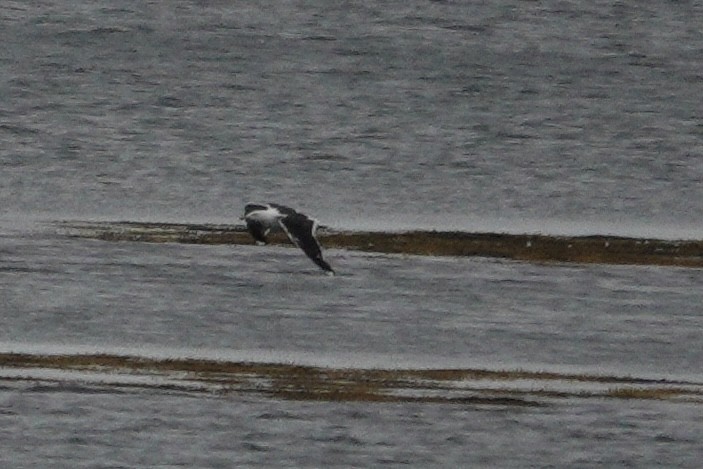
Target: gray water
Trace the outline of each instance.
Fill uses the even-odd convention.
[[[390,229],[415,228],[622,234],[676,238],[703,238],[703,117],[703,34],[700,2],[503,2],[4,2],[0,7],[0,303],[2,351],[128,350],[132,353],[233,354],[253,360],[308,360],[335,365],[557,370],[703,381],[701,270],[658,267],[539,265],[484,259],[370,255],[336,250],[325,253],[340,275],[326,278],[297,250],[274,247],[115,243],[64,238],[46,221],[68,219],[236,222],[247,200],[276,201],[292,205],[334,227]],[[128,391],[68,383],[53,386],[7,380],[0,383],[0,463],[15,467],[423,466],[472,467],[578,466],[695,467],[703,454],[702,407],[694,403],[643,400],[569,399],[538,408],[504,409],[454,405],[297,402],[238,395],[193,395],[156,390]]]
[[[282,200],[332,221],[408,219],[448,218],[552,221],[556,220],[691,226],[699,229],[703,211],[703,152],[700,98],[703,94],[703,33],[697,20],[703,9],[701,2],[539,2],[338,2],[98,2],[6,3],[2,10],[1,105],[3,211],[8,213],[174,219],[237,217],[246,200]]]

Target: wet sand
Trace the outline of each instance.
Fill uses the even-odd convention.
[[[532,234],[481,233],[428,231],[384,232],[360,231],[337,231],[323,227],[318,233],[318,238],[325,248],[348,249],[380,253],[443,256],[478,256],[502,258],[530,262],[563,262],[586,263],[675,266],[699,268],[703,266],[703,240],[671,240],[636,238],[603,235],[583,236],[556,236]],[[249,245],[255,243],[242,225],[185,224],[128,222],[103,222],[63,221],[54,224],[61,234],[109,241],[162,242],[201,244],[234,244]],[[271,237],[272,244],[291,245],[285,236],[279,235]]]
[[[0,353],[0,381],[24,381],[110,387],[118,389],[145,388],[177,392],[200,392],[220,394],[251,393],[282,399],[363,402],[412,402],[510,406],[536,406],[548,404],[552,399],[584,398],[643,399],[668,400],[703,404],[703,383],[675,380],[538,371],[474,369],[393,369],[337,368],[284,363],[234,362],[195,358],[176,358],[170,359],[108,354],[61,354],[49,355],[18,353]]]

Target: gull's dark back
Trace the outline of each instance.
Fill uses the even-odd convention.
[[[254,211],[262,210],[266,210],[268,207],[264,205],[252,203],[250,204],[246,204],[245,207],[245,216]]]
[[[287,216],[294,215],[303,215],[301,214],[295,210],[289,207],[273,203],[270,204],[270,206],[279,210],[280,213]]]

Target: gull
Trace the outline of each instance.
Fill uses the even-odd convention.
[[[246,223],[248,231],[257,242],[264,244],[268,242],[266,237],[272,231],[284,231],[293,244],[300,248],[313,262],[330,275],[334,275],[334,269],[323,259],[321,247],[316,237],[316,231],[318,227],[317,221],[291,208],[282,205],[271,203],[266,204],[250,203],[245,206],[245,214],[243,218]]]

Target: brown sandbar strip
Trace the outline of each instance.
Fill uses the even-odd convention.
[[[457,369],[378,369],[336,368],[280,363],[232,362],[191,358],[164,359],[103,354],[67,354],[45,355],[21,353],[0,353],[0,379],[25,379],[20,377],[2,378],[2,369],[37,370],[56,370],[89,373],[106,373],[112,376],[152,376],[168,378],[168,382],[159,384],[117,384],[118,387],[144,387],[168,390],[192,390],[192,383],[201,384],[203,392],[234,393],[253,393],[284,399],[329,401],[447,403],[481,405],[528,406],[543,405],[547,399],[572,398],[667,399],[703,404],[703,383],[659,379],[515,370]],[[573,383],[572,388],[559,391],[559,384]]]
[[[703,268],[703,240],[670,240],[635,238],[612,236],[555,236],[530,234],[480,233],[429,231],[388,232],[342,231],[321,229],[318,234],[319,241],[327,248],[347,249],[381,253],[442,256],[477,256],[501,258],[532,262],[561,262],[674,266]],[[234,244],[249,245],[255,243],[241,225],[180,224],[126,222],[58,222],[63,233],[72,236],[112,241],[155,242],[168,242],[198,244]],[[291,245],[284,235],[271,237],[272,244]]]

